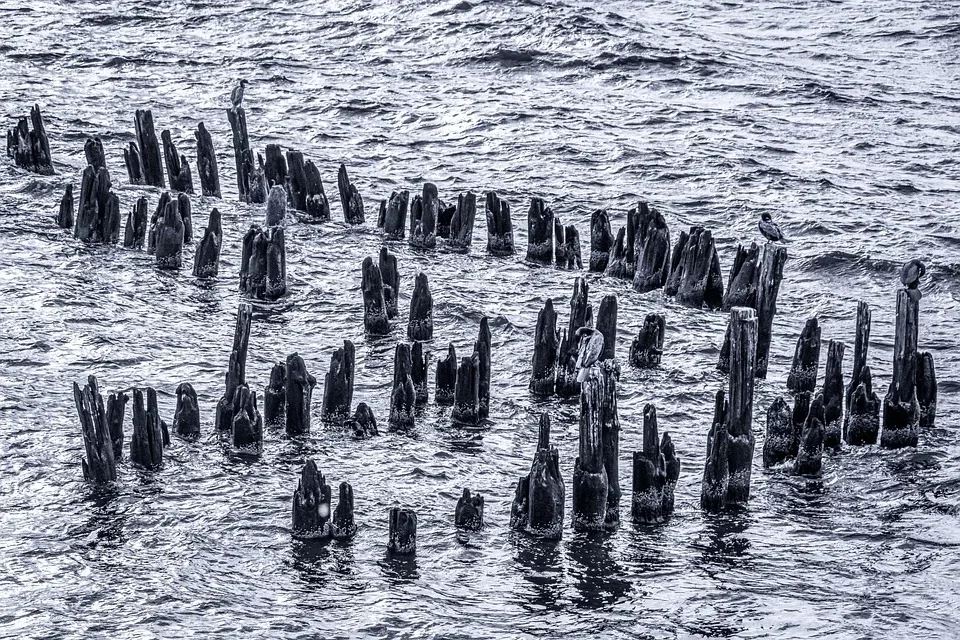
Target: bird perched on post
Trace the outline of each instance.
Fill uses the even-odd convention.
[[[581,327],[575,334],[579,339],[579,348],[578,359],[576,365],[578,371],[577,382],[582,383],[586,378],[590,370],[598,361],[603,351],[605,345],[603,334],[599,331],[595,329],[587,327]]]
[[[232,110],[235,111],[240,108],[243,100],[245,86],[249,84],[247,80],[241,79],[231,93]]]
[[[900,277],[901,282],[907,290],[908,295],[912,298],[919,301],[922,295],[918,288],[920,279],[925,274],[926,270],[924,263],[917,259],[911,259],[902,266]]]
[[[762,235],[768,240],[774,242],[783,242],[785,239],[779,227],[772,219],[771,215],[765,212],[761,216],[761,220],[758,224],[758,227]]]

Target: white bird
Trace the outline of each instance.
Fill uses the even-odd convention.
[[[768,213],[763,213],[761,216],[761,220],[758,224],[758,227],[762,235],[767,239],[773,242],[783,242],[785,239],[780,229],[776,223],[772,221],[772,216]]]
[[[577,381],[581,383],[586,379],[589,371],[597,362],[602,354],[605,345],[603,334],[599,331],[595,329],[587,327],[581,327],[575,334],[579,339],[579,352],[576,366],[578,371]]]
[[[238,84],[233,90],[231,94],[231,101],[233,106],[233,110],[236,111],[241,105],[243,99],[245,86],[249,84],[247,80],[241,79]]]

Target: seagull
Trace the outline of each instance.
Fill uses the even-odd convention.
[[[249,84],[247,80],[241,79],[231,93],[231,100],[234,112],[241,107],[244,94],[244,88]]]
[[[775,242],[781,242],[785,240],[784,236],[776,223],[772,221],[772,216],[768,213],[763,213],[761,216],[761,220],[758,224],[758,228],[763,236],[770,241]]]
[[[925,274],[926,270],[924,263],[917,259],[911,259],[904,264],[901,270],[900,277],[901,282],[907,290],[908,295],[915,300],[919,301],[922,295],[918,288],[920,279]]]
[[[587,327],[582,327],[576,331],[575,335],[579,338],[579,353],[576,367],[578,371],[577,382],[582,383],[586,378],[590,369],[597,363],[604,349],[604,338],[602,333],[595,329]]]

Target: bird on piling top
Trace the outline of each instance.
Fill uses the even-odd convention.
[[[765,212],[761,216],[761,220],[758,224],[758,227],[762,235],[768,240],[774,242],[783,242],[785,239],[779,227],[772,219],[771,215]]]
[[[244,88],[249,84],[247,80],[241,79],[231,93],[231,99],[233,111],[235,111],[241,107],[244,94]]]
[[[924,263],[917,259],[911,259],[902,266],[900,277],[901,282],[907,290],[909,296],[915,300],[919,301],[922,295],[918,288],[921,276],[925,275],[926,269]]]
[[[574,333],[579,340],[579,352],[576,367],[578,371],[577,382],[582,383],[586,378],[591,368],[597,363],[604,349],[604,338],[602,333],[595,329],[588,327],[582,327]]]

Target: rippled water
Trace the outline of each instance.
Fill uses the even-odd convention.
[[[14,2],[0,1],[0,103],[6,128],[35,101],[43,105],[58,175],[38,178],[3,163],[0,178],[0,634],[4,637],[422,637],[956,637],[960,628],[960,447],[957,443],[960,285],[957,161],[960,103],[957,81],[960,20],[952,2],[580,2],[237,2]],[[714,393],[725,381],[714,368],[726,316],[682,308],[656,293],[638,295],[626,284],[590,274],[591,302],[612,291],[620,295],[619,355],[624,356],[647,311],[663,310],[668,326],[663,367],[650,373],[625,366],[620,388],[621,478],[629,511],[630,452],[642,447],[642,405],[654,401],[683,461],[675,517],[659,527],[624,526],[609,538],[565,532],[561,543],[539,543],[508,531],[513,485],[530,464],[539,411],[551,411],[569,498],[576,439],[576,403],[535,399],[526,392],[536,313],[549,295],[565,316],[574,274],[486,256],[482,220],[470,255],[422,253],[397,244],[405,304],[417,270],[428,273],[435,302],[434,357],[452,340],[462,352],[474,341],[481,315],[490,316],[494,359],[490,426],[477,431],[451,427],[446,410],[430,404],[413,432],[358,442],[315,421],[312,438],[296,442],[270,431],[260,461],[231,458],[211,433],[234,327],[241,234],[263,210],[238,202],[225,106],[238,77],[251,79],[246,102],[251,137],[258,148],[271,141],[300,149],[321,168],[336,218],[335,166],[346,161],[373,218],[376,202],[392,190],[434,181],[447,201],[460,191],[496,189],[514,203],[518,247],[524,246],[526,200],[540,195],[589,242],[589,211],[609,207],[616,229],[639,198],[663,209],[675,235],[692,222],[713,228],[725,272],[738,242],[756,239],[755,220],[769,210],[793,240],[774,327],[769,377],[757,386],[754,423],[758,450],[749,512],[714,518],[699,510],[699,487]],[[910,256],[927,261],[919,343],[935,355],[940,383],[939,421],[914,450],[847,449],[825,458],[823,479],[811,482],[760,467],[764,410],[783,388],[795,341],[806,317],[820,315],[824,338],[847,341],[849,376],[857,298],[871,303],[874,321],[869,362],[882,395],[889,383],[896,270]],[[85,136],[101,136],[124,212],[145,192],[155,205],[158,191],[128,186],[120,150],[133,136],[133,111],[148,106],[195,166],[192,130],[201,119],[215,137],[225,198],[193,200],[199,228],[214,205],[225,215],[221,279],[199,284],[185,271],[161,274],[145,252],[81,245],[51,222],[65,183],[78,184]],[[249,382],[262,389],[273,362],[296,350],[321,380],[333,349],[348,337],[357,344],[357,393],[385,423],[395,337],[363,337],[359,264],[381,244],[373,224],[353,229],[337,222],[287,228],[289,296],[256,307],[247,369]],[[198,443],[174,442],[157,474],[122,464],[116,491],[100,494],[81,480],[82,441],[69,385],[92,372],[107,389],[154,385],[164,418],[172,419],[177,383],[191,381],[200,397],[204,436]],[[309,545],[290,539],[291,494],[305,458],[313,456],[332,483],[354,484],[360,533],[351,544]],[[415,508],[420,518],[418,555],[412,564],[385,561],[386,510],[395,503]],[[484,492],[488,526],[483,533],[457,538],[453,508],[463,485]]]

